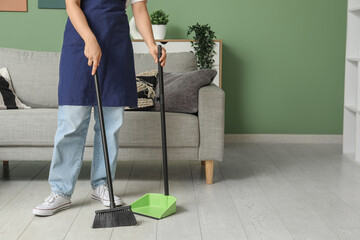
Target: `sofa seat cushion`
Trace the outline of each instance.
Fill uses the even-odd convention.
[[[57,108],[53,109],[43,108],[34,108],[25,110],[14,109],[5,111],[0,111],[0,147],[7,146],[53,146],[57,125]],[[120,129],[119,142],[121,147],[161,147],[161,133],[160,112],[150,111],[125,111],[123,124]],[[199,147],[199,135],[198,120],[197,116],[193,114],[166,112],[166,121],[167,147]],[[86,142],[86,146],[93,146],[94,132],[94,126],[95,122],[93,113],[92,112]]]

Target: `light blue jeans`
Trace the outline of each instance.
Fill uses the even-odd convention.
[[[94,113],[95,123],[94,127],[95,135],[94,139],[93,156],[90,179],[92,189],[100,185],[106,183],[106,173],[99,118],[98,110],[98,106],[59,105],[57,120],[57,129],[54,140],[54,147],[48,181],[53,192],[67,198],[71,198],[81,168],[86,140],[91,114],[92,107],[94,107]],[[107,107],[103,106],[103,111],[104,121],[112,179],[114,180],[115,176],[116,167],[119,144],[119,131],[123,121],[124,111],[124,107]]]

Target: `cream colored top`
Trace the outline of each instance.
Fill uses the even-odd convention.
[[[147,4],[148,0],[127,0],[126,3],[126,9],[128,7],[129,3],[133,4],[133,3],[141,1],[145,1]]]

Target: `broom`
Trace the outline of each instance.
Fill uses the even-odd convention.
[[[101,98],[97,70],[94,75],[99,115],[101,131],[102,142],[104,153],[106,169],[107,177],[107,182],[109,190],[110,209],[99,210],[95,211],[95,216],[92,228],[105,228],[123,226],[128,226],[137,224],[134,214],[131,209],[131,206],[116,207],[114,200],[112,181],[109,162],[108,153],[103,116]]]

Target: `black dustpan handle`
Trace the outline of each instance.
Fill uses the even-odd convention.
[[[158,51],[158,66],[159,86],[159,90],[160,90],[159,94],[160,100],[161,120],[162,143],[163,159],[163,165],[164,185],[164,189],[165,195],[169,195],[168,178],[167,154],[166,137],[165,113],[164,95],[163,78],[163,67],[162,67],[159,59],[161,58],[162,52],[162,47],[161,45],[157,45]]]
[[[109,159],[108,154],[108,150],[107,146],[105,130],[103,114],[102,107],[101,96],[100,91],[97,71],[96,71],[94,76],[96,91],[97,100],[99,116],[101,132],[102,142],[104,155],[105,159],[105,163],[107,176],[107,182],[109,190],[110,208],[115,208],[116,206],[114,202],[113,188],[112,184],[112,180],[111,176]]]

